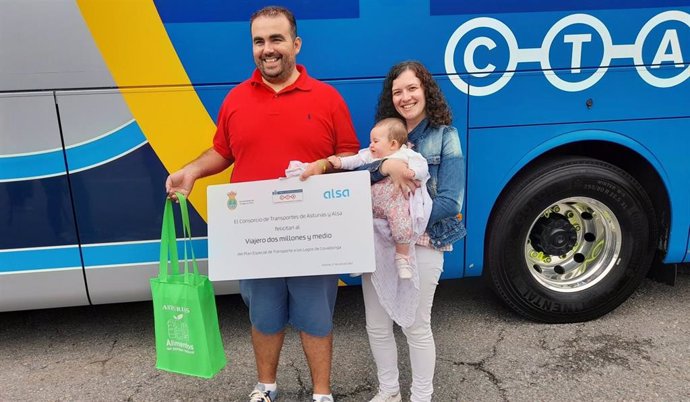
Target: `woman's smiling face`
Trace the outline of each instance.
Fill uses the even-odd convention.
[[[426,117],[426,103],[424,89],[419,78],[415,74],[412,70],[404,70],[398,77],[393,80],[392,87],[392,96],[393,104],[397,112],[406,120],[406,124],[409,130],[413,129],[422,120]]]

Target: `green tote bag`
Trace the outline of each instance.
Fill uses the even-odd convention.
[[[226,358],[219,328],[213,288],[207,276],[199,274],[191,242],[191,233],[186,198],[177,192],[183,222],[184,244],[183,271],[179,263],[174,217],[172,209],[173,201],[166,200],[163,218],[161,238],[159,276],[150,279],[154,312],[156,351],[156,367],[161,370],[206,378],[211,378],[226,365]],[[188,246],[191,251],[191,272],[187,252]]]

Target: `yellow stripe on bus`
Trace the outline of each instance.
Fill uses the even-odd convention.
[[[167,34],[153,1],[116,1],[76,0],[82,15],[118,87],[123,88],[121,92],[131,112],[168,172],[175,171],[210,147],[216,127],[192,86],[190,80]],[[228,172],[198,180],[189,199],[203,219],[207,221],[206,185],[228,182]],[[163,192],[164,183],[153,183],[160,186]]]

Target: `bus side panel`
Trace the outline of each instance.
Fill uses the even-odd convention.
[[[451,109],[452,115],[452,124],[458,131],[464,158],[465,178],[465,195],[462,210],[463,222],[467,228],[468,222],[467,218],[467,196],[468,192],[467,179],[468,135],[468,119],[467,115],[468,107],[468,96],[464,93],[456,89],[447,77],[439,76],[441,77],[435,77]],[[444,271],[441,277],[443,279],[459,278],[467,275],[466,248],[467,236],[453,245],[453,251],[445,253],[444,262]]]
[[[609,69],[597,84],[583,91],[571,92],[562,91],[552,86],[547,82],[546,75],[553,75],[553,72],[534,72],[516,73],[504,90],[489,96],[473,97],[471,101],[470,120],[470,127],[515,126],[534,124],[552,124],[556,123],[663,118],[687,116],[690,104],[690,80],[669,88],[658,88],[650,85],[643,81],[635,68],[619,67]],[[677,74],[690,66],[669,66],[665,65],[654,70],[655,74],[671,76]],[[600,74],[589,71],[593,75]],[[589,73],[583,69],[584,74]]]
[[[679,262],[687,258],[689,199],[687,185],[690,175],[685,155],[689,145],[687,119],[690,106],[689,54],[690,30],[687,24],[687,8],[670,12],[646,9],[629,10],[622,19],[620,12],[603,10],[590,13],[592,19],[583,14],[569,16],[568,26],[557,27],[558,18],[528,20],[533,29],[523,27],[509,15],[504,20],[515,35],[520,49],[535,49],[522,55],[517,70],[530,65],[543,68],[547,59],[555,71],[529,71],[506,74],[500,72],[511,55],[498,33],[485,29],[463,38],[457,49],[461,49],[477,36],[486,35],[500,45],[491,52],[477,52],[466,55],[479,67],[499,67],[491,74],[469,77],[470,94],[486,95],[471,97],[469,115],[471,157],[469,162],[468,203],[469,216],[468,275],[479,275],[483,263],[485,234],[491,209],[507,183],[527,163],[549,149],[567,142],[594,139],[617,142],[634,150],[655,166],[669,196],[671,225],[665,262]],[[553,34],[551,46],[541,49],[548,32]],[[454,60],[459,66],[463,53],[456,50]],[[611,44],[604,46],[602,35],[610,35]],[[581,47],[572,43],[573,38],[582,39]],[[606,58],[603,53],[606,46],[611,51]],[[595,19],[604,24],[594,29]]]
[[[2,52],[0,59],[0,91],[18,91],[66,88],[113,87],[113,81],[103,62],[75,1],[57,1],[5,0],[0,2],[0,48]]]
[[[80,236],[86,276],[92,303],[97,304],[150,299],[149,278],[157,274],[162,213],[165,196],[165,180],[168,174],[138,123],[133,117],[119,91],[73,91],[58,93],[58,102],[67,151],[67,161],[73,192],[77,224]],[[196,256],[201,259],[206,258],[206,225],[193,207],[190,211],[193,234],[199,238],[195,240]],[[190,132],[190,141],[195,141],[195,135]],[[178,238],[183,237],[178,226]]]
[[[81,305],[88,303],[72,210],[72,203],[65,169],[64,156],[53,95],[49,93],[13,94],[0,94],[0,311]]]
[[[76,144],[66,153],[72,181],[85,268],[92,303],[97,304],[150,299],[149,279],[157,274],[158,268],[160,229],[165,192],[164,185],[168,173],[163,166],[164,156],[156,152],[148,140],[150,136],[171,135],[167,133],[144,132],[117,91],[72,91],[59,93],[58,97],[66,142]],[[195,253],[202,273],[206,273],[207,244],[206,239],[206,224],[194,207],[190,212]],[[213,133],[185,133],[188,143],[200,143],[210,148]],[[219,86],[201,89],[210,98],[214,98],[220,103],[230,87]],[[239,290],[236,282],[214,283],[217,294],[235,293]],[[146,97],[160,89],[143,88],[130,92],[129,96],[134,98],[133,103],[141,103],[135,98]],[[166,97],[156,97],[162,103],[156,107],[166,109]],[[169,92],[194,91],[190,87]],[[178,224],[178,238],[182,238],[181,228]],[[180,256],[184,253],[179,242]]]

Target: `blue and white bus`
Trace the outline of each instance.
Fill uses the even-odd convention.
[[[594,0],[543,2],[534,0],[481,2],[400,0],[319,2],[288,0],[281,2],[295,12],[303,45],[299,58],[311,75],[334,85],[347,101],[360,139],[365,144],[384,76],[391,65],[406,59],[418,59],[432,71],[450,103],[466,157],[467,183],[464,217],[468,234],[446,258],[443,278],[486,276],[499,295],[519,314],[545,323],[590,320],[610,311],[629,297],[654,264],[672,273],[677,263],[690,262],[690,8],[686,0]],[[210,146],[219,105],[229,89],[249,76],[253,68],[248,19],[266,1],[58,1],[6,0],[0,2],[0,311],[135,301],[150,298],[148,278],[156,274],[165,177]],[[227,182],[229,172],[198,182],[192,197],[192,230],[197,256],[207,256],[205,184]],[[237,291],[236,283],[216,283],[218,294]]]

